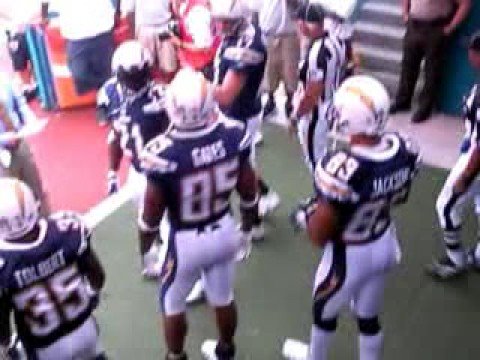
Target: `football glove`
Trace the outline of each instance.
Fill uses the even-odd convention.
[[[109,170],[107,174],[107,194],[110,195],[114,194],[114,193],[118,192],[119,188],[119,181],[118,176],[116,172],[112,170]]]
[[[302,230],[306,230],[309,217],[313,214],[318,205],[317,202],[317,198],[308,198],[303,201],[290,213],[289,218],[295,232]]]

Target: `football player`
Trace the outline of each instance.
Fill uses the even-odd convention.
[[[114,54],[112,61],[112,70],[115,76],[105,84],[103,96],[99,97],[106,117],[112,120],[112,125],[108,136],[109,166],[107,177],[107,188],[108,194],[114,194],[119,188],[118,171],[124,154],[130,158],[130,167],[126,185],[133,193],[134,201],[140,208],[146,186],[146,179],[141,168],[139,156],[145,144],[156,136],[164,132],[169,127],[169,119],[164,107],[164,91],[163,87],[154,83],[151,74],[152,61],[148,52],[138,41],[127,41],[118,47]],[[155,245],[143,260],[143,275],[148,278],[155,278],[159,275],[158,249]]]
[[[211,0],[212,17],[215,21],[222,35],[222,41],[217,52],[214,64],[214,82],[216,86],[214,92],[214,98],[218,103],[223,114],[228,117],[245,123],[250,134],[255,138],[260,131],[262,115],[262,107],[259,92],[259,88],[263,78],[267,55],[264,41],[260,29],[248,20],[250,12],[244,0]],[[279,205],[280,199],[277,193],[270,189],[261,178],[259,182],[261,194],[259,208],[261,217],[272,211]],[[263,228],[258,228],[252,234],[255,239],[261,239],[263,235]],[[253,147],[251,152],[252,162],[255,163],[255,148]]]
[[[427,267],[427,273],[440,280],[446,280],[454,278],[465,273],[469,264],[473,269],[480,269],[480,244],[466,252],[460,240],[464,205],[475,196],[475,211],[480,221],[480,182],[477,176],[480,172],[480,146],[479,142],[480,134],[480,84],[475,84],[464,100],[463,113],[466,130],[459,158],[450,172],[438,197],[436,204],[437,213],[443,233],[443,237],[447,254]],[[469,47],[469,59],[472,67],[478,71],[480,70],[480,31],[471,36]]]
[[[300,32],[312,41],[306,56],[301,62],[299,68],[299,85],[293,100],[292,126],[298,128],[297,132],[307,166],[312,173],[320,157],[325,154],[327,143],[327,137],[332,115],[332,100],[335,92],[345,76],[347,65],[347,42],[335,33],[329,34],[324,28],[324,21],[326,13],[320,4],[309,4],[301,5],[297,11],[297,22]]]
[[[393,207],[406,201],[417,169],[419,158],[417,147],[413,142],[395,133],[384,133],[383,129],[388,116],[389,98],[384,86],[375,79],[365,76],[355,76],[346,80],[339,88],[333,103],[336,115],[333,136],[344,143],[343,149],[328,151],[318,164],[315,171],[317,198],[305,210],[308,233],[313,244],[323,247],[324,251],[315,278],[313,293],[313,312],[314,316],[309,348],[289,340],[284,347],[284,356],[291,359],[327,360],[330,341],[337,327],[337,319],[342,308],[350,304],[359,328],[359,358],[363,360],[380,360],[383,338],[379,320],[386,276],[400,261],[400,250],[391,213]]]
[[[248,232],[252,225],[259,222],[257,179],[250,162],[251,136],[246,132],[244,123],[227,118],[218,112],[212,94],[212,85],[206,81],[202,74],[187,68],[179,71],[167,90],[167,109],[173,126],[170,131],[152,140],[145,148],[142,159],[149,175],[143,210],[139,218],[139,231],[142,242],[146,250],[158,235],[160,221],[166,209],[170,226],[167,255],[162,268],[159,299],[163,314],[164,332],[168,350],[166,360],[183,360],[188,358],[183,349],[187,328],[185,313],[185,299],[196,280],[203,277],[207,301],[214,308],[219,335],[218,341],[208,340],[202,346],[202,354],[207,359],[233,359],[235,353],[234,338],[237,321],[237,315],[233,293],[233,281],[235,269],[235,256],[245,240],[231,212],[230,195],[235,189],[239,194],[242,217],[242,230]]]
[[[45,218],[39,217],[39,205],[31,190],[24,182],[11,178],[2,178],[0,182],[2,197],[0,204],[0,358],[5,359],[11,335],[10,316],[13,310],[18,335],[25,348],[28,359],[55,360],[78,359],[83,360],[106,359],[99,343],[98,326],[92,314],[98,303],[98,292],[102,289],[105,279],[104,271],[90,243],[92,235],[90,230],[78,215],[69,212],[57,213]]]

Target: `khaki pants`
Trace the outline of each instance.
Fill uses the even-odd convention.
[[[12,156],[10,167],[5,169],[0,163],[0,176],[14,177],[26,183],[32,190],[35,196],[40,202],[40,212],[42,216],[48,216],[51,211],[50,205],[47,194],[44,190],[38,169],[36,165],[32,154],[28,145],[25,141],[21,141],[21,142],[17,149],[11,152]]]
[[[159,31],[156,27],[148,26],[139,26],[136,31],[136,35],[137,39],[143,46],[149,50],[154,61],[155,66],[158,66],[159,70],[167,74],[175,72],[178,67],[178,63],[176,55],[176,51],[174,46],[169,39],[159,39]]]
[[[282,35],[271,37],[267,39],[267,56],[268,54],[263,87],[268,92],[272,93],[278,88],[280,81],[284,81],[287,93],[291,94],[296,90],[298,78],[298,67],[300,56],[300,43],[296,34],[291,34],[287,35]]]

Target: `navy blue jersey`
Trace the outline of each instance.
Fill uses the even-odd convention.
[[[91,233],[78,216],[72,213],[59,213],[51,216],[48,220],[44,219],[39,221],[40,231],[39,238],[32,243],[25,244],[0,241],[0,297],[7,302],[14,312],[16,325],[19,336],[26,348],[30,350],[47,346],[79,327],[91,314],[97,303],[96,299],[88,289],[87,281],[82,273],[82,262],[85,256],[90,250],[90,239]]]
[[[169,120],[164,105],[164,87],[152,83],[134,96],[126,96],[121,104],[119,116],[114,120],[113,125],[114,130],[120,138],[120,144],[125,154],[131,158],[131,162],[136,171],[141,172],[142,170],[140,165],[139,156],[144,147],[149,141],[165,131],[169,125]]]
[[[120,110],[124,97],[122,87],[115,76],[107,80],[103,86],[99,90],[97,96],[97,109],[100,109],[105,116],[107,121],[112,121],[118,118],[120,114]]]
[[[215,60],[215,83],[222,84],[227,73],[230,70],[246,74],[247,79],[243,88],[234,100],[232,104],[229,108],[221,108],[222,112],[227,116],[234,119],[244,121],[260,113],[262,107],[259,92],[259,88],[262,81],[267,57],[266,48],[259,28],[251,24],[246,24],[244,29],[240,30],[238,35],[234,36],[228,36],[224,38],[217,52]]]
[[[229,198],[232,190],[236,187],[239,169],[248,161],[251,141],[250,137],[245,131],[245,127],[241,122],[225,119],[217,121],[209,127],[203,130],[195,132],[183,132],[173,129],[166,134],[155,139],[147,145],[142,156],[149,180],[161,188],[165,198],[170,223],[174,229],[198,228],[214,222],[230,211]]]
[[[406,202],[412,181],[416,173],[419,161],[419,156],[417,147],[411,140],[405,139],[394,133],[383,134],[380,144],[374,148],[360,147],[352,147],[348,150],[340,150],[327,153],[317,166],[315,174],[315,179],[319,196],[335,206],[339,215],[342,230],[338,240],[342,241],[348,244],[361,244],[375,240],[383,234],[390,224],[391,220],[391,208],[395,205]]]
[[[465,123],[465,133],[461,148],[461,152],[464,153],[468,152],[473,145],[475,147],[479,145],[480,139],[480,131],[479,127],[480,123],[480,86],[477,84],[472,87],[472,88],[468,95],[464,98],[463,105],[463,115]]]

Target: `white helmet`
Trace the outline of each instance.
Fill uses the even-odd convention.
[[[207,125],[211,119],[216,109],[216,104],[213,99],[213,94],[211,90],[211,86],[201,73],[195,71],[189,68],[184,68],[179,71],[168,87],[166,93],[166,108],[170,119],[174,127],[183,130],[196,130]]]
[[[358,2],[358,0],[344,0],[340,1],[336,0],[312,0],[309,2],[321,4],[328,12],[330,12],[343,19],[348,19],[354,12]]]
[[[377,135],[383,132],[389,113],[390,101],[388,93],[384,86],[377,80],[369,76],[360,75],[351,77],[344,81],[335,93],[333,101],[333,136],[342,139],[349,138],[350,135],[356,134]]]
[[[241,19],[245,18],[249,16],[251,12],[247,5],[245,0],[211,0],[211,14],[213,18],[222,19],[230,19],[232,20],[237,19]]]
[[[25,183],[13,178],[1,178],[0,183],[1,200],[0,203],[0,240],[7,240],[16,239],[25,235],[33,229],[39,218],[39,203],[35,198],[31,189]]]
[[[132,40],[122,43],[115,51],[112,58],[112,73],[116,75],[119,82],[129,90],[138,91],[144,87],[151,79],[151,75],[150,70],[153,65],[153,61],[150,52],[137,41]]]

